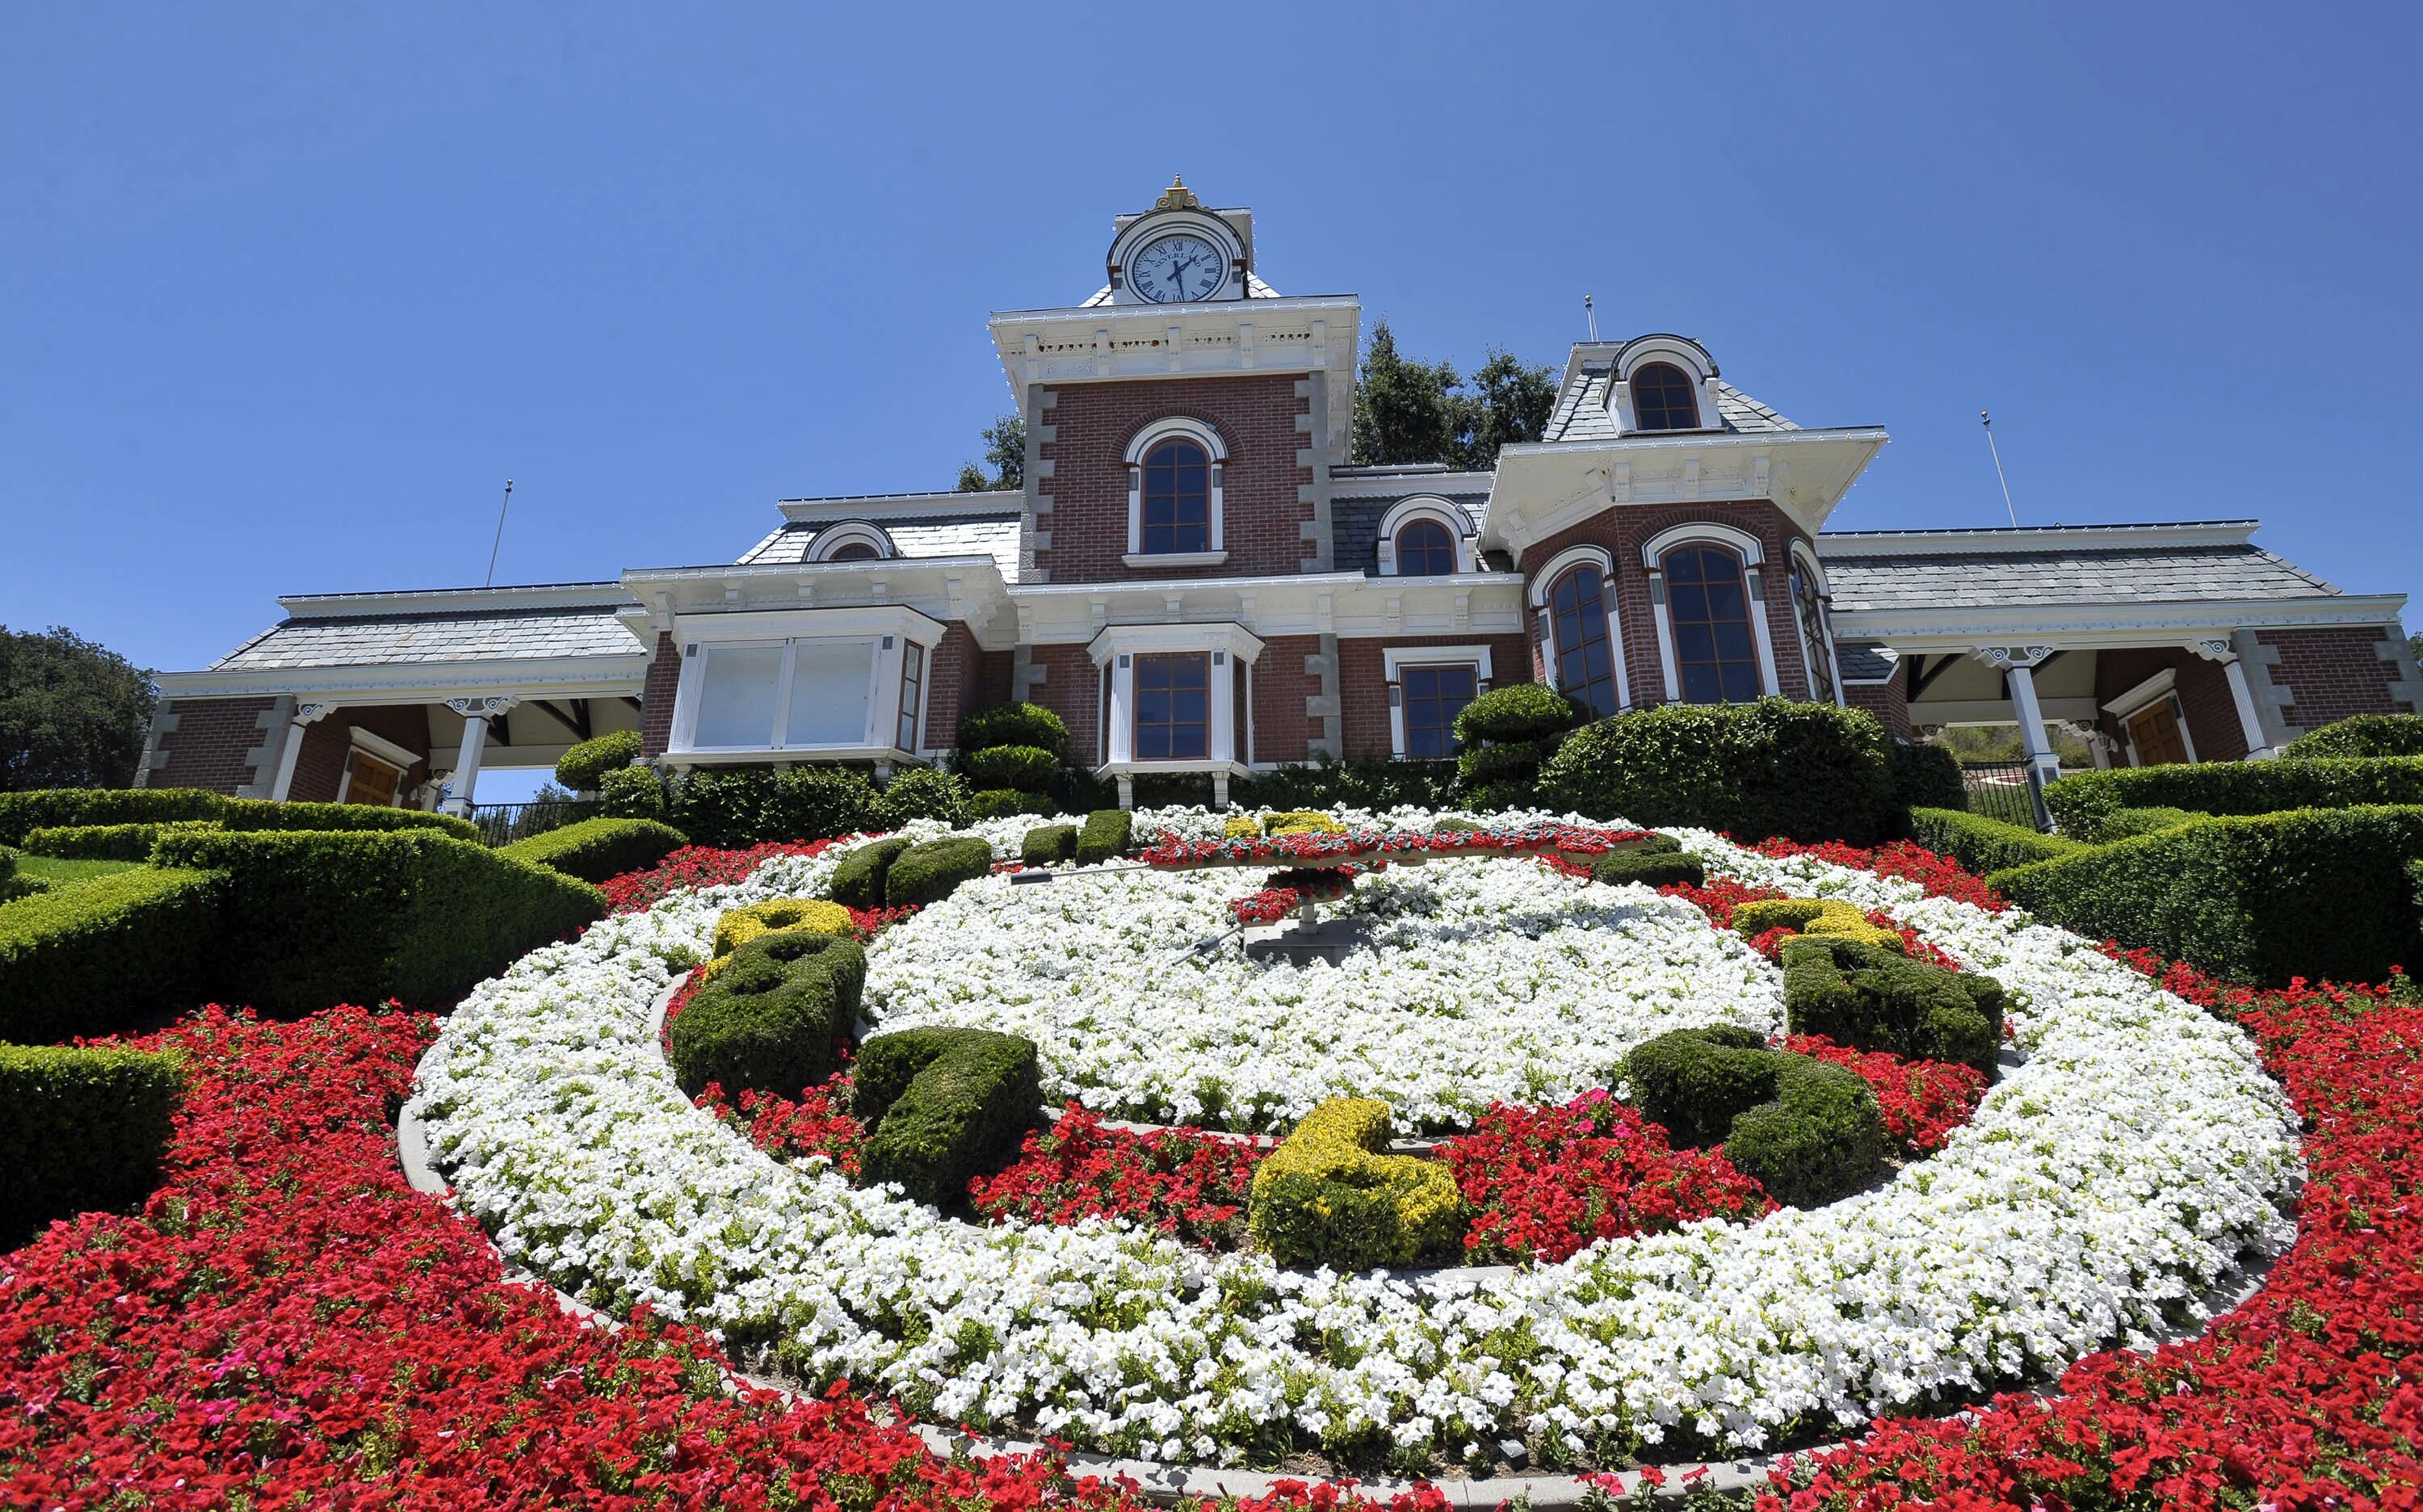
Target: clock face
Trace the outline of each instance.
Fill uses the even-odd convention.
[[[1227,260],[1217,247],[1201,235],[1182,232],[1164,236],[1148,245],[1132,259],[1128,279],[1131,289],[1147,300],[1161,303],[1206,299],[1226,281],[1228,272]]]

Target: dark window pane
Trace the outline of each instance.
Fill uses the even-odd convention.
[[[1604,578],[1596,567],[1585,565],[1569,570],[1552,585],[1548,597],[1551,605],[1559,687],[1564,693],[1597,718],[1616,712],[1620,702],[1612,673],[1612,647],[1606,610]]]
[[[1210,460],[1202,448],[1194,441],[1180,438],[1160,442],[1148,452],[1143,464],[1139,546],[1147,553],[1200,551],[1210,549]]]
[[[1439,576],[1451,574],[1455,568],[1454,539],[1446,527],[1433,520],[1416,520],[1398,533],[1396,544],[1397,567],[1400,574],[1409,576]]]
[[[1635,370],[1629,381],[1635,414],[1641,431],[1692,430],[1700,426],[1696,395],[1691,382],[1677,369],[1668,363],[1651,363]]]
[[[1199,655],[1139,657],[1134,664],[1134,751],[1137,759],[1199,759],[1208,754],[1208,656]]]
[[[1705,546],[1685,546],[1668,553],[1661,564],[1668,580],[1669,615],[1676,652],[1678,682],[1684,701],[1694,703],[1750,701],[1759,696],[1762,685],[1750,614],[1758,611],[1750,602],[1741,561],[1727,549]]]

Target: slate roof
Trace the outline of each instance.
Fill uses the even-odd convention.
[[[2031,546],[2016,540],[2010,549],[1973,550],[1975,532],[1956,550],[1926,549],[1924,533],[1913,533],[1908,550],[1877,553],[1873,543],[1891,533],[1862,533],[1859,554],[1843,554],[1839,538],[1816,537],[1836,612],[1910,610],[1941,607],[2180,602],[2211,599],[2288,599],[2339,595],[2340,590],[2267,550],[2246,544],[2182,544],[2127,547]]]
[[[1863,641],[1843,641],[1836,644],[1836,662],[1841,679],[1847,684],[1873,684],[1889,681],[1897,664],[1897,655],[1884,647],[1881,643]]]
[[[887,533],[900,557],[990,556],[996,562],[1006,581],[1017,581],[1020,563],[1021,513],[1014,509],[985,514],[886,517],[875,517],[847,522],[869,524]],[[739,565],[804,563],[816,535],[845,521],[791,522],[773,533],[739,559]]]
[[[1611,360],[1586,361],[1572,383],[1560,395],[1542,439],[1548,441],[1616,440],[1620,436],[1617,418],[1609,406]],[[1740,433],[1793,431],[1801,427],[1719,378],[1711,383],[1717,397],[1719,421],[1726,431]]]
[[[254,671],[343,666],[482,661],[577,657],[626,657],[644,654],[644,648],[616,618],[614,606],[602,605],[565,608],[289,618],[213,663],[212,671]]]
[[[1362,486],[1332,495],[1333,560],[1336,570],[1378,574],[1377,548],[1379,526],[1388,511],[1404,499],[1418,496],[1442,499],[1463,510],[1477,533],[1487,507],[1487,487],[1472,488],[1467,481],[1475,475],[1451,473],[1441,468],[1409,469],[1357,468],[1333,470],[1334,482],[1364,485],[1384,480],[1394,486],[1386,494],[1367,493]]]

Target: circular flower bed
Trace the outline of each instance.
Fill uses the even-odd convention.
[[[1116,1224],[974,1226],[850,1183],[820,1161],[786,1167],[681,1096],[648,1033],[649,1005],[731,905],[818,892],[835,854],[777,857],[746,882],[679,894],[534,954],[465,1002],[421,1064],[419,1107],[464,1207],[488,1224],[504,1253],[599,1306],[649,1304],[773,1355],[801,1377],[880,1383],[915,1409],[985,1426],[1034,1428],[1119,1452],[1227,1460],[1302,1447],[1462,1460],[1512,1437],[1551,1461],[1617,1463],[1674,1438],[1746,1448],[2057,1371],[2095,1347],[2195,1315],[2194,1298],[2246,1249],[2274,1249],[2288,1232],[2276,1205],[2297,1171],[2282,1102],[2244,1037],[2068,935],[1814,855],[1768,856],[1697,834],[1686,838],[1724,880],[1880,910],[1961,963],[2003,981],[2026,1064],[2006,1074],[1936,1156],[1829,1208],[1607,1240],[1481,1288],[1281,1269],[1255,1253],[1217,1255]],[[1484,1001],[1521,1032],[1553,1031],[1519,1058],[1466,1040],[1460,1053],[1526,1102],[1578,1088],[1655,1024],[1730,1020],[1775,1029],[1772,967],[1642,889],[1599,887],[1511,860],[1382,873],[1378,925],[1453,951],[1452,920],[1517,945],[1520,972],[1467,956]],[[1183,876],[1157,888],[1095,907],[1085,926],[1182,943],[1205,933],[1251,871],[1194,894]],[[1431,1120],[1466,1119],[1478,1101],[1436,1038],[1425,1057],[1391,1057],[1367,1033],[1340,1038]],[[1244,1092],[1222,1082],[1223,1103],[1270,1114],[1327,1093],[1305,1062],[1284,1060]],[[1671,950],[1724,976],[1679,984],[1673,1008],[1592,972],[1655,970]],[[981,901],[1034,909],[996,876],[906,927],[958,913],[973,941]],[[1031,980],[1010,942],[986,935],[969,972]],[[884,937],[869,999],[905,1015],[907,988]],[[1562,1005],[1603,1000],[1633,1027],[1603,1035]],[[1392,1011],[1419,1017],[1437,1004],[1380,974]],[[1169,1078],[1151,1094],[1208,1104],[1198,1076]],[[1610,961],[1588,951],[1641,930],[1654,946]],[[1161,979],[1226,969],[1163,959]],[[1562,931],[1578,935],[1571,954],[1529,948]],[[1295,1006],[1272,996],[1254,1011],[1285,1016]]]

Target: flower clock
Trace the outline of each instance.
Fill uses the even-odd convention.
[[[1707,867],[1704,888],[1592,883],[1583,864],[1622,836],[1548,816],[1339,815],[1340,831],[1232,838],[1223,815],[1176,809],[1137,815],[1144,864],[1058,868],[1040,885],[998,869],[879,930],[865,947],[860,1074],[886,1037],[952,1027],[1030,1041],[1044,1101],[1069,1110],[962,1199],[925,1204],[851,1170],[860,1152],[831,1089],[768,1104],[682,1093],[657,1027],[667,989],[704,957],[724,911],[780,898],[822,898],[851,845],[769,855],[742,877],[700,870],[701,885],[632,891],[633,909],[527,958],[458,1008],[420,1062],[415,1107],[437,1165],[506,1257],[597,1308],[661,1313],[813,1389],[846,1379],[935,1418],[1157,1458],[1231,1464],[1311,1453],[1346,1465],[1486,1468],[1513,1441],[1537,1462],[1590,1468],[1825,1440],[1882,1414],[1937,1412],[2193,1322],[2214,1285],[2284,1248],[2301,1158],[2285,1100],[2244,1034],[2081,940],[1927,876],[1674,831]],[[1245,1238],[1258,1159],[1318,1106],[1375,1099],[1447,1169],[1466,1212],[1460,1249],[1413,1266],[1284,1265]],[[1815,1064],[1810,1086],[1849,1086],[1881,1111],[1883,1155],[1866,1186],[1822,1204],[1785,1204],[1706,1142],[1667,1138],[1624,1074],[1636,1050],[1687,1030],[1750,1058]],[[1735,906],[1780,898],[1836,900],[1853,924],[1998,985],[2005,1049],[1992,1068],[1912,1061],[1788,1033],[1784,966],[1801,947],[1721,928]],[[1363,920],[1367,944],[1333,963],[1256,961],[1211,939],[1278,908],[1275,874],[1343,865],[1358,870],[1322,910]],[[1000,858],[1018,853],[1017,823],[977,826]],[[1388,1183],[1404,1154],[1346,1151]]]

